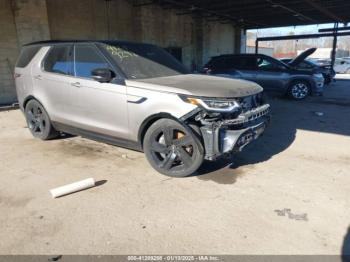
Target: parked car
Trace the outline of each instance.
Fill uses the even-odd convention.
[[[303,70],[307,70],[313,73],[320,73],[324,76],[325,84],[327,84],[331,83],[335,75],[335,71],[332,68],[330,63],[328,64],[319,65],[312,61],[313,60],[303,59],[303,60],[295,58],[295,59],[291,58],[279,59],[283,62],[289,65],[290,67]],[[308,50],[310,54],[315,52],[317,48],[312,48]]]
[[[213,160],[225,154],[239,151],[262,134],[269,121],[269,106],[264,100],[262,94],[263,89],[257,84],[251,82],[211,76],[189,74],[182,64],[161,48],[148,44],[113,41],[45,41],[26,45],[22,50],[15,69],[15,80],[20,108],[24,113],[29,129],[34,137],[44,140],[55,138],[62,132],[73,134],[137,150],[143,151],[152,167],[163,174],[171,176],[186,176],[195,172],[200,166],[204,159]]]
[[[202,71],[207,74],[223,76],[234,78],[240,78],[256,82],[262,86],[266,91],[279,93],[290,97],[296,100],[300,100],[305,98],[309,95],[318,95],[323,93],[324,81],[323,75],[320,73],[316,73],[305,70],[293,68],[278,60],[269,56],[261,54],[230,54],[212,57]]]
[[[335,61],[334,65],[334,69],[336,73],[346,74],[350,74],[350,59],[336,58]]]

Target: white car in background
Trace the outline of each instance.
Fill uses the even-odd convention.
[[[350,74],[350,58],[348,57],[346,58],[337,58],[335,61],[334,65],[334,69],[336,73],[343,73]]]

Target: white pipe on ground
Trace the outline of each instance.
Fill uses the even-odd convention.
[[[90,178],[83,180],[73,183],[59,187],[49,190],[53,198],[55,198],[72,193],[85,189],[90,188],[95,186],[95,181],[93,178]]]

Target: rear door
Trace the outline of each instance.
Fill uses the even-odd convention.
[[[70,101],[69,110],[72,116],[72,124],[76,127],[96,133],[121,138],[128,138],[127,98],[126,97],[126,86],[122,84],[112,83],[101,83],[96,81],[91,78],[91,71],[97,68],[109,68],[113,70],[112,67],[100,51],[94,44],[86,43],[74,44],[74,74],[75,78],[70,83]]]
[[[214,58],[211,62],[209,66],[212,73],[216,75],[228,77],[239,78],[252,81],[256,81],[256,59],[252,56],[244,56],[235,55],[231,56],[223,56]]]
[[[51,120],[65,123],[68,117],[66,109],[66,104],[68,100],[70,84],[69,84],[72,79],[72,45],[66,44],[61,44],[50,47],[41,65],[32,67],[33,83],[35,96],[43,103],[51,119]]]
[[[233,56],[228,58],[226,63],[227,63],[230,72],[235,72],[235,73],[240,75],[243,79],[256,82],[256,60],[255,56],[248,55],[246,56],[242,56],[236,55],[238,56]]]

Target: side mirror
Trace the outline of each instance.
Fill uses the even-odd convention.
[[[92,79],[93,79],[99,82],[103,83],[107,83],[111,81],[115,76],[115,73],[109,69],[107,68],[98,68],[91,71],[91,75]]]

